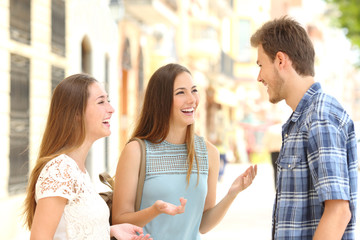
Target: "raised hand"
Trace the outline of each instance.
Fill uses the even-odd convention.
[[[228,194],[235,197],[240,192],[244,190],[249,186],[253,183],[252,182],[256,176],[257,174],[257,165],[253,166],[251,166],[243,173],[235,179],[229,190]]]
[[[164,213],[170,215],[175,215],[179,214],[184,213],[187,200],[183,198],[180,198],[180,203],[182,203],[178,206],[175,205],[161,200],[157,200],[154,205],[159,212]]]
[[[142,228],[131,224],[125,223],[124,224],[120,224],[112,225],[110,228],[110,230],[111,236],[115,237],[118,240],[153,240],[151,239],[149,234],[144,235],[143,233],[143,229]]]

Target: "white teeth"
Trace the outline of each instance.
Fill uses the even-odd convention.
[[[189,109],[184,109],[181,111],[186,112],[193,112],[194,110],[194,108],[187,108]]]

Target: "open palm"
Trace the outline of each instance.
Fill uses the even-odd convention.
[[[244,190],[249,186],[251,185],[253,181],[257,174],[257,165],[253,166],[250,166],[250,167],[246,169],[246,171],[236,178],[231,186],[229,190],[229,194],[235,196],[240,192]]]
[[[185,211],[185,207],[187,200],[183,198],[180,198],[180,203],[182,203],[178,206],[175,205],[161,200],[157,200],[155,203],[156,209],[162,213],[164,213],[170,215],[175,215],[183,213]]]

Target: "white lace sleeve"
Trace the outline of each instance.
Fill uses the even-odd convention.
[[[77,177],[78,171],[76,171],[77,164],[71,159],[67,158],[66,155],[60,155],[47,163],[41,172],[36,185],[36,201],[42,198],[49,197],[55,197],[57,196],[65,198],[71,201],[76,196],[77,184]]]

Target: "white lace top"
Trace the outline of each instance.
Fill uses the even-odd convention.
[[[76,162],[67,155],[63,154],[53,159],[47,163],[41,172],[36,185],[36,190],[35,199],[37,203],[40,198],[51,197],[62,197],[68,200],[59,224],[53,239],[55,240],[96,239],[110,239],[109,210],[106,204],[95,190],[88,174],[81,171]]]

